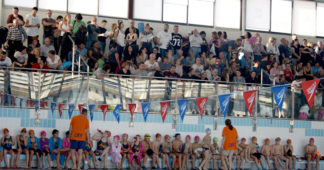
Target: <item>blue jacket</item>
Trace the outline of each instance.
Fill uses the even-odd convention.
[[[40,147],[40,142],[39,138],[35,137],[34,137],[36,141],[36,146],[37,144],[38,149],[42,149]],[[29,149],[32,145],[30,136],[28,139],[27,149]]]
[[[49,144],[50,150],[51,152],[55,150],[55,142],[53,137],[52,136],[49,140]],[[62,149],[62,139],[58,137],[57,139],[58,145],[58,149]],[[51,158],[52,160],[56,160],[56,155],[55,154],[51,154]]]

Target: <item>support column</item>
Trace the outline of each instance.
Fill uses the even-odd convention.
[[[4,8],[3,4],[3,0],[0,0],[0,10],[1,8],[0,12],[1,10],[0,15],[0,26],[4,26],[2,24],[3,17],[2,17],[5,10],[2,8]]]
[[[246,0],[241,0],[241,35],[244,35],[245,33],[246,19]]]

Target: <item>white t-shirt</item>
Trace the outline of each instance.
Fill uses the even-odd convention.
[[[68,29],[66,23],[65,25],[63,21],[61,21],[60,24],[62,25],[62,29],[65,30],[67,30]],[[65,32],[63,31],[61,31],[61,36],[63,36]],[[72,24],[70,24],[71,29],[72,28]]]
[[[10,67],[12,64],[12,62],[10,58],[8,57],[6,57],[4,61],[0,61],[0,67]]]
[[[160,44],[161,42],[160,48],[163,49],[167,49],[167,47],[172,38],[171,33],[165,32],[166,31],[163,31],[159,32],[157,36],[159,40]]]
[[[52,60],[49,56],[47,59],[47,65],[49,66],[53,66],[57,65],[60,59],[61,58],[57,55],[55,55],[55,58],[53,62]]]
[[[26,32],[28,36],[38,36],[39,34],[39,27],[35,26],[37,27],[28,27],[26,28]],[[30,26],[32,24],[40,24],[40,20],[38,16],[33,16],[29,14],[29,15],[26,16],[26,18],[29,22]]]
[[[252,45],[247,41],[249,40],[244,40],[244,52],[251,52],[252,53],[253,52]]]
[[[197,64],[193,64],[192,67],[193,70],[198,73],[202,73],[204,67],[203,66],[203,65],[198,66]]]
[[[190,46],[193,47],[200,48],[203,41],[202,40],[201,36],[197,34],[196,36],[194,35],[190,35],[189,39],[190,43]],[[194,42],[191,41],[195,40],[194,41]]]
[[[124,47],[125,45],[125,34],[121,31],[119,29],[118,37],[117,35],[117,40],[120,46]]]
[[[21,54],[21,52],[17,51],[16,51],[14,55],[15,58],[17,58],[17,62],[21,64],[24,64],[25,62],[28,58],[28,54],[27,53],[25,54]]]
[[[146,65],[148,69],[152,69],[156,67],[159,67],[159,64],[155,61],[152,65],[148,59],[146,62],[145,60],[145,65]]]

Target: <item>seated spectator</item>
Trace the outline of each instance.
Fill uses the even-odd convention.
[[[7,68],[12,66],[12,62],[11,60],[7,55],[7,53],[0,48],[0,68],[4,70],[7,70]]]
[[[176,71],[176,66],[175,65],[171,65],[170,70],[165,72],[164,75],[165,77],[170,78],[180,78],[180,76]]]
[[[229,65],[232,65],[230,64],[235,63],[239,65],[239,67],[241,63],[240,60],[238,58],[238,53],[234,53],[233,52],[232,57],[230,60]]]
[[[100,57],[100,56],[104,55],[102,50],[99,48],[99,44],[98,41],[94,41],[91,46],[91,47],[88,51],[88,58],[89,56],[88,64],[91,69],[93,69],[95,65],[95,64]]]
[[[16,61],[13,62],[13,67],[19,67],[23,68],[27,66],[28,60],[27,48],[24,45],[20,50],[15,52],[14,57]]]
[[[128,46],[126,50],[124,52],[123,62],[128,62],[137,60],[136,59],[136,55],[134,51],[133,52],[133,48],[132,46]]]
[[[292,82],[292,78],[293,78],[292,72],[290,66],[289,62],[288,64],[287,62],[284,72],[285,79],[289,82]]]
[[[304,73],[303,64],[302,62],[298,62],[296,67],[295,65],[293,69],[294,72],[293,72],[295,76],[295,79],[300,79],[304,77]]]
[[[222,65],[224,67],[228,67],[228,63],[226,57],[225,59],[225,55],[224,52],[220,52],[219,55],[220,65]]]
[[[155,54],[157,61],[161,60],[162,56],[161,53],[159,53],[158,47],[154,47],[153,50],[153,54]],[[149,52],[147,50],[146,48],[146,52]],[[142,48],[143,48],[143,47],[142,46]],[[145,47],[144,46],[144,48],[145,48]]]
[[[308,80],[312,80],[314,77],[311,64],[309,61],[306,65],[303,69],[304,69],[304,75],[307,81]]]
[[[207,75],[205,71],[204,70],[201,74],[201,76],[200,80],[208,80]]]
[[[110,73],[110,69],[111,69],[110,65],[107,64],[102,67],[104,68],[99,68],[94,72],[94,76],[95,75],[97,79],[102,79],[106,77],[108,77],[109,73]],[[117,53],[118,55],[118,52]]]
[[[140,50],[138,55],[136,59],[136,65],[140,65],[138,64],[143,62],[144,63],[148,58],[147,49],[144,47],[143,46]],[[154,48],[153,53],[155,50]]]
[[[233,81],[238,84],[245,83],[246,82],[244,77],[241,76],[241,71],[237,70],[236,72],[236,76],[234,76]]]
[[[318,62],[316,63],[315,64],[312,68],[313,75],[317,75],[319,71],[319,69],[320,67]]]
[[[251,52],[250,54],[250,52],[246,52],[244,55],[244,56],[241,60],[241,68],[245,69],[245,71],[251,70],[252,66]]]
[[[44,41],[44,43],[41,47],[40,50],[41,48],[41,52],[42,56],[48,57],[48,52],[51,50],[55,50],[54,46],[52,45],[51,44],[51,40],[50,38],[46,38]]]
[[[191,49],[189,52],[189,56],[186,57],[185,66],[190,67],[194,64],[196,59],[195,60],[194,53]]]
[[[38,58],[42,57],[41,56],[41,52],[40,48],[34,48],[30,53],[28,57],[28,62],[27,64],[28,68],[33,67],[31,66],[35,63],[37,63]]]
[[[130,68],[130,64],[128,62],[124,62],[122,65],[122,69],[118,72],[118,74],[125,75],[131,75]],[[121,77],[126,77],[126,78],[130,76],[123,76]]]
[[[83,58],[86,63],[88,63],[88,59],[87,55],[88,51],[85,47],[85,44],[84,43],[80,43],[78,44],[72,49],[75,50],[75,55],[74,59],[77,64],[79,60],[79,57]],[[80,66],[81,64],[80,69],[85,72],[86,70],[86,66],[83,61],[79,61],[81,62],[80,64]],[[73,51],[69,52],[68,57],[68,61],[72,61],[72,56],[73,52],[71,52]]]
[[[46,61],[48,68],[56,70],[63,70],[62,62],[59,56],[57,55],[56,54],[54,50],[50,50],[48,53],[48,56]]]
[[[146,65],[144,63],[140,63],[138,68],[135,72],[135,76],[136,75],[141,77],[148,76],[148,72],[146,70]]]
[[[44,73],[46,73],[49,71],[45,71],[49,69],[49,68],[46,63],[47,58],[43,56],[41,57],[39,57],[37,58],[37,62],[32,65],[32,69],[44,69],[40,72]],[[32,71],[37,71],[35,70],[34,70]]]
[[[256,72],[256,75],[260,75],[261,71],[259,65],[259,61],[258,60],[254,60],[253,62],[252,71]]]
[[[257,73],[254,71],[252,71],[248,77],[246,79],[246,83],[252,83],[259,84],[260,82],[260,81],[257,76]]]
[[[189,72],[185,72],[183,78],[186,79],[193,79],[197,80],[201,79],[200,74],[198,78],[198,75],[197,77],[195,72],[194,69],[191,68],[187,71]]]
[[[278,63],[276,62],[274,62],[270,71],[270,78],[277,83],[279,82],[280,71],[281,71],[278,66]]]
[[[155,55],[153,54],[151,54],[149,60],[145,61],[146,69],[148,71],[148,75],[146,76],[152,76],[156,73],[155,72],[160,70],[159,64],[157,63],[155,59]]]
[[[207,57],[205,52],[201,52],[200,55],[200,61],[201,65],[204,65],[202,66],[207,67],[208,66]]]
[[[180,61],[180,58],[178,58],[175,63],[176,63],[175,67],[176,65],[176,69],[175,69],[177,74],[181,77],[183,76],[183,66]]]
[[[288,81],[286,80],[284,75],[280,75],[279,78],[278,84],[277,82],[276,85],[283,85],[288,84]]]
[[[195,75],[195,76],[200,78],[201,77],[201,73],[204,71],[204,67],[205,66],[201,65],[200,58],[196,58],[196,60],[195,64],[193,64],[191,68],[193,69],[193,75]]]
[[[208,79],[208,80],[215,81],[221,81],[221,77],[219,75],[218,69],[215,68],[211,70],[211,72],[210,76],[208,76],[208,72],[206,71]]]
[[[169,62],[169,58],[167,57],[163,57],[162,60],[163,61],[159,63],[160,70],[163,72],[169,71],[171,67],[171,63]]]
[[[38,39],[33,39],[30,45],[28,46],[27,51],[28,54],[36,48],[39,48],[40,46]]]
[[[100,57],[97,61],[93,70],[93,72],[98,69],[101,68],[102,69],[105,64],[105,59],[103,55],[100,55]]]

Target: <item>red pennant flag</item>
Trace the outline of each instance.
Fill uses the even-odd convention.
[[[63,103],[59,103],[58,108],[60,116],[61,119],[62,113],[62,107],[65,105]]]
[[[248,110],[251,117],[252,115],[252,111],[254,106],[256,95],[257,90],[252,90],[254,91],[249,91],[243,92],[243,96]]]
[[[47,107],[48,103],[47,101],[42,101],[42,108],[43,108]]]
[[[133,116],[136,108],[136,104],[128,104],[129,109],[131,116],[132,118]]]
[[[302,88],[306,98],[311,110],[312,110],[312,107],[314,102],[316,90],[318,85],[320,81],[318,78],[317,80],[313,80],[302,82]]]
[[[164,124],[165,120],[167,113],[168,108],[170,103],[167,101],[163,102],[160,102],[161,108],[161,116]]]
[[[108,110],[108,105],[101,105],[100,108],[102,110],[103,114],[104,117],[103,117],[105,121],[106,114]]]
[[[84,104],[80,104],[79,103],[78,108],[80,112],[80,115],[84,106]]]
[[[2,91],[0,95],[1,97],[1,104],[4,104],[4,93]]]
[[[205,107],[208,99],[208,97],[199,97],[201,98],[196,98],[196,103],[198,107],[200,112],[201,118],[202,119],[204,112]]]
[[[27,106],[27,107],[31,107],[31,100],[29,99],[26,100]]]
[[[16,101],[16,97],[14,96],[12,96],[12,106],[15,106]]]

